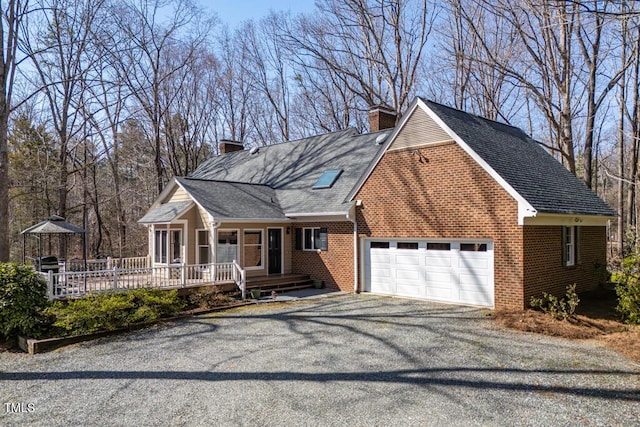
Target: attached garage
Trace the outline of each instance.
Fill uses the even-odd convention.
[[[386,239],[364,239],[364,291],[373,293],[427,299],[452,303],[494,307],[493,256],[493,242],[486,240],[464,240]]]

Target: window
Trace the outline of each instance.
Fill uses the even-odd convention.
[[[172,263],[181,263],[182,243],[182,230],[175,229],[169,230],[165,229],[163,230],[155,230],[154,261],[161,264]]]
[[[417,250],[418,248],[418,243],[416,242],[398,242],[397,245],[397,249],[402,249]]]
[[[568,227],[563,227],[563,241],[564,265],[568,267],[575,265],[576,261],[577,248],[576,241],[576,234],[577,227],[570,226]]]
[[[324,251],[328,251],[328,235],[327,228],[310,228],[296,229],[296,249],[302,249],[306,251],[320,250]]]
[[[197,240],[196,242],[197,248],[198,264],[209,264],[211,261],[210,249],[209,240],[209,230],[197,230],[196,233]]]
[[[312,189],[320,189],[331,188],[335,182],[342,172],[341,168],[336,170],[328,170],[323,173],[312,187]]]
[[[460,246],[460,251],[479,252],[486,252],[487,250],[487,245],[483,243],[461,243]]]
[[[168,230],[155,230],[155,255],[154,259],[155,263],[167,263],[167,248]]]
[[[427,243],[427,250],[441,250],[448,251],[452,248],[450,243],[436,243],[430,242],[432,243]]]
[[[376,248],[384,249],[388,249],[389,247],[389,242],[371,242],[370,247],[373,249],[378,249]]]
[[[172,247],[171,253],[172,257],[171,260],[172,263],[181,263],[181,249],[182,243],[181,234],[181,230],[171,230],[171,249]]]
[[[230,263],[238,259],[238,230],[218,230],[217,233],[216,258],[216,262],[221,263]]]
[[[263,234],[262,230],[244,230],[244,266],[248,269],[258,269],[263,268],[262,259]]]

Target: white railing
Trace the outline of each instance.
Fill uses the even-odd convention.
[[[245,298],[246,279],[245,272],[236,262],[231,263],[203,264],[194,265],[174,264],[153,267],[133,268],[117,268],[89,271],[65,271],[57,272],[51,271],[40,273],[46,280],[48,285],[48,297],[53,300],[73,296],[80,296],[87,293],[146,288],[179,288],[234,282],[241,290]]]
[[[109,257],[102,259],[91,259],[86,261],[86,271],[93,271],[110,270],[114,268],[133,269],[137,269],[146,268],[151,266],[150,259],[147,255],[140,257],[114,258]],[[85,264],[84,260],[69,260],[61,263],[61,267],[66,271],[80,272],[85,271]]]

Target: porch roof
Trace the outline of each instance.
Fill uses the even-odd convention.
[[[190,194],[197,203],[216,219],[286,219],[278,200],[276,191],[266,185],[185,178],[176,178],[177,182]]]
[[[138,222],[143,224],[156,223],[167,223],[172,221],[177,217],[185,212],[194,203],[191,201],[183,201],[179,202],[172,202],[161,204],[155,207],[152,207]]]

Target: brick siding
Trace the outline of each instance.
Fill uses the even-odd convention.
[[[567,285],[577,283],[579,291],[593,288],[602,279],[606,261],[606,235],[604,227],[581,227],[580,244],[580,262],[574,267],[563,267],[561,227],[531,226],[517,226],[518,205],[515,200],[456,143],[446,143],[386,152],[355,198],[364,202],[357,209],[358,239],[369,237],[390,238],[491,239],[494,244],[494,283],[495,305],[496,309],[525,307],[532,295],[540,295],[543,291],[563,294]],[[313,278],[323,280],[330,288],[353,292],[353,225],[349,222],[332,223],[301,223],[295,227],[328,227],[328,252],[292,250],[293,272],[308,274]],[[359,289],[363,289],[363,278],[359,267],[358,277]],[[294,246],[295,232],[290,236]]]
[[[299,250],[295,250],[295,232],[291,233],[292,255],[293,273],[309,274],[312,279],[323,280],[328,287],[337,290],[348,292],[353,292],[354,276],[353,253],[353,224],[349,222],[329,222],[327,223],[303,223],[295,224],[295,228],[314,227],[326,227],[328,234],[328,250],[319,252]]]
[[[522,277],[522,230],[517,224],[517,202],[469,156],[457,144],[449,143],[418,148],[387,152],[356,197],[364,202],[358,213],[359,237],[384,237],[443,238],[456,239],[465,238],[492,239],[494,243],[494,262],[495,300],[496,308],[521,306],[523,300]],[[360,277],[361,286],[364,280]]]
[[[577,292],[593,289],[606,279],[606,227],[580,227],[579,238],[578,259],[575,266],[568,267],[564,266],[562,247],[562,226],[525,226],[524,231],[525,240],[524,261],[525,304],[530,301],[531,296],[539,296],[543,291],[562,297],[566,292],[566,287],[575,283]]]

